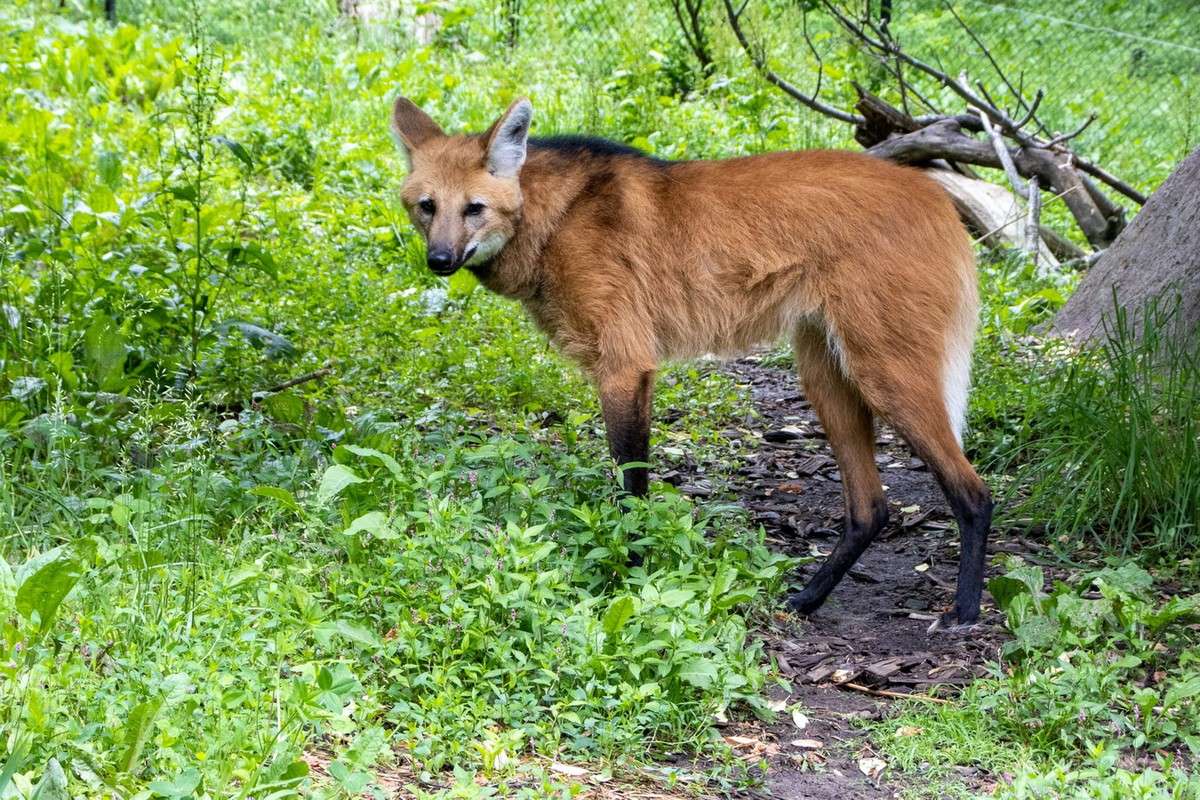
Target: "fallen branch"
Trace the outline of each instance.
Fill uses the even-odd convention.
[[[765,79],[810,109],[837,120],[857,125],[864,122],[863,118],[826,104],[817,99],[816,93],[809,95],[785,80],[769,68],[763,55],[754,48],[742,29],[740,19],[746,7],[745,2],[740,9],[735,10],[730,0],[723,0],[730,26],[743,49],[750,58],[755,67]]]
[[[253,393],[253,397],[258,398],[268,396],[285,390],[301,384],[322,378],[332,373],[332,369],[324,368],[289,380],[270,388]]]
[[[325,368],[288,380],[266,389],[253,392],[251,396],[251,405],[254,405],[273,395],[299,385],[322,378],[332,373],[332,369]],[[222,414],[235,414],[245,410],[245,404],[239,401],[231,403],[224,403],[206,402],[202,406],[212,412]]]

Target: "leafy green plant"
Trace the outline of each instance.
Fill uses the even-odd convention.
[[[1042,595],[1042,571],[1035,567],[1016,567],[988,584],[1016,637],[1002,651],[1009,660],[1009,698],[998,693],[985,703],[1003,723],[1039,741],[1081,746],[1088,742],[1109,740],[1117,745],[1139,750],[1182,746],[1200,755],[1200,712],[1192,700],[1200,688],[1200,671],[1187,646],[1186,624],[1200,619],[1200,598],[1176,596],[1163,603],[1155,602],[1151,575],[1134,564],[1087,574],[1074,587],[1059,583],[1049,595]]]
[[[712,712],[740,703],[763,712],[757,649],[745,647],[747,628],[735,609],[765,599],[765,590],[778,584],[787,563],[751,542],[704,538],[704,517],[678,496],[634,504],[626,511],[585,501],[595,483],[578,483],[589,472],[574,456],[531,450],[510,438],[488,438],[466,448],[413,459],[407,446],[393,455],[354,445],[338,446],[315,496],[338,509],[346,563],[328,577],[330,594],[363,598],[357,617],[372,620],[372,633],[341,619],[317,627],[366,648],[380,668],[393,720],[414,757],[434,770],[469,755],[468,742],[488,753],[494,725],[541,749],[567,748],[592,757],[619,755],[649,737],[667,747],[701,743]],[[643,566],[628,567],[631,550],[644,553]],[[521,462],[540,464],[534,476],[524,477]]]
[[[1191,630],[1200,616],[1200,597],[1156,598],[1151,576],[1133,562],[1085,574],[1070,583],[1056,583],[1047,593],[1042,569],[1011,558],[1005,574],[991,580],[988,587],[1013,632],[990,676],[968,686],[957,704],[933,707],[915,705],[883,724],[876,739],[902,767],[948,774],[958,765],[980,766],[1005,779],[995,790],[998,797],[1034,797],[1045,791],[1061,797],[1190,797],[1198,785],[1183,766],[1200,754],[1200,711],[1194,699],[1200,690],[1200,668],[1195,655]]]

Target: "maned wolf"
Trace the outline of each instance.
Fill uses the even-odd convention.
[[[528,138],[532,104],[520,98],[482,135],[448,135],[412,101],[399,97],[390,120],[410,166],[401,186],[402,203],[427,246],[427,266],[442,277],[466,267],[490,290],[522,302],[541,329],[597,383],[612,456],[618,464],[648,461],[651,393],[660,361],[713,353],[730,355],[788,334],[805,389],[826,431],[843,476],[845,534],[805,588],[787,598],[791,610],[815,610],[887,522],[888,510],[874,458],[874,418],[878,415],[893,425],[935,474],[956,516],[962,541],[956,602],[939,620],[943,626],[973,623],[978,616],[993,500],[960,448],[979,298],[971,243],[947,195],[922,173],[859,154],[831,151],[779,152],[720,161],[667,162],[613,142],[587,137]],[[624,471],[624,488],[635,496],[647,494],[648,469],[636,465]]]

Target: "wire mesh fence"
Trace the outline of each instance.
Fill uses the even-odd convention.
[[[1080,151],[1135,174],[1140,182],[1157,183],[1200,139],[1200,29],[1186,0],[1151,0],[1098,3],[1087,0],[913,0],[858,0],[846,7],[853,14],[888,20],[888,31],[906,51],[956,77],[962,73],[983,84],[999,104],[1018,110],[1041,87],[1047,92],[1037,116],[1048,132],[1073,130],[1095,113],[1096,119],[1076,142]],[[746,72],[750,60],[729,29],[724,0],[648,0],[632,4],[596,0],[505,0],[486,9],[477,21],[492,28],[491,41],[500,47],[532,51],[558,69],[574,69],[589,80],[602,81],[633,58],[651,56],[679,75],[665,84],[700,98],[722,76]],[[855,48],[816,0],[750,0],[745,18],[753,41],[775,70],[809,91],[818,86],[833,105],[853,105],[852,81],[881,92],[888,92],[888,69]],[[922,94],[951,114],[966,110],[938,87],[925,83]],[[689,10],[703,35],[704,54],[697,54],[695,30],[688,32]],[[916,97],[893,97],[920,114],[928,111]]]

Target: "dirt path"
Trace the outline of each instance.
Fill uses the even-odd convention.
[[[935,616],[951,604],[957,569],[958,541],[947,505],[931,474],[885,426],[877,436],[877,458],[892,510],[890,524],[822,608],[807,619],[792,620],[782,616],[775,627],[758,633],[792,687],[790,695],[778,690],[771,698],[791,706],[798,703],[807,723],[803,729],[786,713],[773,725],[731,725],[721,732],[749,757],[763,756],[771,763],[763,796],[811,800],[894,797],[913,780],[892,775],[854,724],[855,720],[883,716],[897,700],[871,692],[953,695],[956,687],[983,673],[983,661],[995,658],[1005,637],[996,613],[986,605],[980,624],[967,634],[926,633]],[[779,551],[798,556],[830,552],[842,524],[841,480],[822,430],[791,373],[750,358],[726,365],[722,370],[750,388],[761,418],[745,452],[746,463],[739,470],[732,487]],[[1022,552],[1021,543],[993,538],[988,551]],[[968,788],[981,788],[991,781],[985,773],[963,775]],[[688,491],[687,475],[681,488]]]

